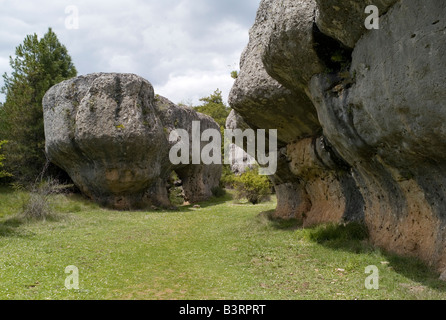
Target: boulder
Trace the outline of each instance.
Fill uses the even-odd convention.
[[[303,191],[298,192],[298,198],[301,198],[302,203],[306,204],[306,210],[301,213],[297,212],[293,216],[303,220],[303,227],[312,226],[323,223],[336,222],[362,222],[364,218],[364,202],[362,197],[351,174],[351,168],[335,153],[327,142],[324,136],[313,138],[308,138],[287,146],[287,154],[289,162],[289,167],[292,174],[299,178]]]
[[[376,0],[372,1],[364,0],[333,0],[329,1],[321,0],[316,0],[318,9],[318,12],[316,20],[317,26],[324,34],[340,42],[344,45],[350,48],[354,48],[356,43],[367,30],[365,27],[365,20],[370,15],[365,12],[366,7],[369,5],[373,5],[377,7],[380,16],[385,15],[391,6],[395,4],[398,0]]]
[[[290,90],[275,79],[267,72],[263,63],[263,58],[268,47],[270,38],[275,25],[282,23],[282,11],[276,9],[276,1],[264,0],[260,5],[255,24],[250,31],[250,41],[243,53],[241,58],[239,75],[231,91],[229,98],[230,104],[252,129],[277,129],[279,144],[283,146],[300,138],[314,134],[320,130],[320,126],[314,106],[304,91],[300,89]],[[270,51],[278,50],[282,49],[275,46]]]
[[[305,95],[309,82],[314,74],[322,73],[326,67],[325,62],[319,58],[314,22],[316,17],[317,7],[315,0],[281,0],[279,1],[274,1],[270,7],[267,14],[273,19],[271,32],[266,41],[266,47],[262,54],[262,60],[267,72],[282,85],[294,92]],[[310,110],[312,105],[310,101],[305,109]]]
[[[357,204],[363,203],[359,192],[352,192],[346,185],[355,184],[343,160],[336,162],[330,161],[324,162],[317,159],[331,159],[335,154],[330,154],[328,143],[321,134],[322,128],[314,105],[309,95],[308,85],[313,75],[323,72],[327,68],[315,42],[322,40],[315,27],[316,1],[295,1],[283,0],[279,1],[263,0],[260,5],[255,23],[250,32],[250,41],[241,57],[241,71],[230,93],[229,102],[241,120],[231,115],[228,119],[228,123],[232,123],[241,128],[248,126],[254,129],[277,129],[280,150],[277,172],[270,177],[276,190],[278,204],[275,213],[275,217],[303,219],[305,225],[350,219],[361,220],[363,211]],[[312,160],[306,163],[307,170],[299,170],[298,152],[305,151],[305,156]],[[316,148],[322,140],[327,148]],[[325,206],[315,200],[319,198],[324,199]],[[341,47],[336,42],[334,47]]]
[[[238,175],[242,174],[248,170],[255,168],[257,164],[255,160],[255,155],[250,155],[242,148],[245,146],[239,146],[234,143],[230,144],[228,149],[230,154],[229,155],[229,159],[231,170],[234,174]],[[249,126],[245,122],[241,116],[234,110],[232,110],[226,121],[226,129],[233,130],[239,129],[244,130],[249,129]]]
[[[170,206],[166,184],[167,179],[172,171],[184,167],[173,166],[169,160],[169,151],[172,145],[169,141],[170,132],[176,128],[190,130],[192,121],[197,120],[201,122],[203,131],[207,128],[219,128],[215,122],[208,117],[175,105],[166,99],[155,95],[152,85],[146,80],[133,74],[112,74],[98,73],[79,77],[62,82],[49,90],[43,100],[46,143],[46,151],[50,160],[68,173],[74,182],[84,194],[102,205],[118,209],[130,209],[151,206]],[[222,166],[216,165],[202,170],[190,170],[198,185],[191,193],[201,190],[190,197],[195,201],[202,200],[211,195],[211,189],[218,184]],[[199,175],[205,175],[207,179],[200,179]]]
[[[364,221],[375,244],[395,253],[419,257],[442,272],[446,269],[446,230],[446,132],[444,124],[446,119],[446,61],[443,55],[446,49],[446,5],[443,1],[398,0],[378,0],[373,3],[380,10],[380,29],[367,31],[364,26],[368,1],[278,0],[262,0],[256,21],[250,33],[250,41],[241,59],[241,72],[231,93],[230,103],[251,128],[278,129],[280,142],[279,169],[271,178],[275,185],[278,199],[276,215],[285,218],[303,218],[305,226],[325,222]]]
[[[444,18],[446,11],[446,4],[435,1],[424,1],[409,0],[397,2],[380,20],[380,30],[366,33],[357,43],[353,52],[350,73],[353,82],[346,86],[325,75],[314,76],[310,88],[326,136],[342,157],[353,166],[358,187],[364,196],[366,208],[365,215],[371,236],[375,243],[391,251],[406,255],[417,256],[441,269],[446,268],[445,233],[444,229],[446,206],[446,129],[444,125],[446,118],[446,62],[442,53],[446,50],[446,22]]]

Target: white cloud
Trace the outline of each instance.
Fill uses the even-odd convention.
[[[234,81],[227,73],[221,74],[206,72],[202,73],[198,72],[196,73],[191,73],[180,75],[170,75],[168,80],[163,86],[158,86],[154,85],[155,92],[169,99],[175,103],[183,103],[197,105],[199,104],[199,99],[208,96],[217,89],[221,89],[224,99],[226,100]]]
[[[185,101],[197,102],[199,98],[210,95],[215,89],[221,88],[226,98],[233,81],[229,74],[237,66],[241,53],[248,41],[248,31],[253,23],[260,0],[163,0],[129,0],[125,1],[111,0],[89,1],[85,0],[69,1],[32,0],[10,1],[0,1],[2,8],[0,15],[0,73],[9,72],[8,63],[4,63],[28,34],[36,33],[41,37],[51,26],[68,50],[79,73],[84,74],[96,72],[126,72],[138,74],[150,81],[159,92],[174,102]],[[79,8],[79,30],[70,30],[65,27],[66,7],[74,4]]]
[[[9,71],[10,67],[9,66],[9,58],[1,57],[0,58],[0,70],[5,70]]]
[[[134,60],[131,56],[127,55],[114,55],[110,58],[109,63],[110,69],[115,70],[115,72],[126,73],[137,73],[137,68]]]

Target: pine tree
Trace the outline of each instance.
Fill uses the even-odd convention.
[[[3,161],[5,160],[5,156],[1,153],[0,153],[0,179],[5,177],[9,177],[12,175],[10,174],[4,170],[1,170],[2,167],[4,166]],[[2,146],[8,142],[6,141],[0,141],[0,152],[1,150]]]
[[[15,58],[10,57],[10,64],[13,70],[11,75],[3,74],[4,85],[0,91],[6,95],[6,101],[0,109],[0,139],[9,141],[4,147],[6,155],[5,164],[6,170],[12,174],[17,181],[24,182],[32,182],[42,169],[47,161],[44,150],[45,146],[42,100],[46,92],[53,86],[62,81],[76,76],[77,72],[65,46],[60,43],[55,33],[50,28],[40,41],[36,34],[26,36],[24,42],[17,47],[15,53]]]
[[[198,112],[209,116],[213,118],[218,125],[220,126],[221,136],[224,137],[224,132],[226,125],[226,120],[230,113],[232,109],[225,105],[222,95],[222,90],[216,89],[210,96],[201,98],[200,100],[203,104],[194,108]],[[224,161],[224,155],[225,147],[224,142],[226,140],[222,139],[221,153],[222,155],[222,161]]]
[[[221,129],[225,129],[226,120],[230,113],[230,108],[226,106],[223,100],[222,93],[223,92],[218,89],[208,97],[201,98],[200,101],[204,103],[201,106],[195,107],[196,111],[210,116],[220,125]]]

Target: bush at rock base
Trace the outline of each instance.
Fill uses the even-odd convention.
[[[267,176],[263,176],[258,174],[258,168],[254,168],[247,171],[243,174],[234,178],[234,183],[236,191],[236,198],[240,200],[241,199],[246,199],[253,204],[258,204],[263,201],[268,200],[271,194],[272,186],[270,181]]]

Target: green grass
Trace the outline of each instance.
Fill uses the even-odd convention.
[[[417,260],[392,256],[368,244],[366,231],[360,225],[342,226],[330,225],[304,230],[299,227],[298,221],[283,221],[271,219],[270,214],[276,205],[274,201],[254,206],[232,201],[229,193],[224,199],[216,199],[201,204],[201,208],[181,207],[178,211],[118,212],[103,209],[79,196],[57,196],[53,197],[56,218],[45,222],[29,222],[16,218],[27,194],[0,188],[0,299],[109,299],[219,299],[299,300],[314,299],[446,299],[446,284],[438,280],[438,275]],[[380,290],[367,290],[364,285],[366,278],[365,267],[376,264],[380,272]],[[79,268],[79,290],[65,289],[65,268],[72,265]]]

